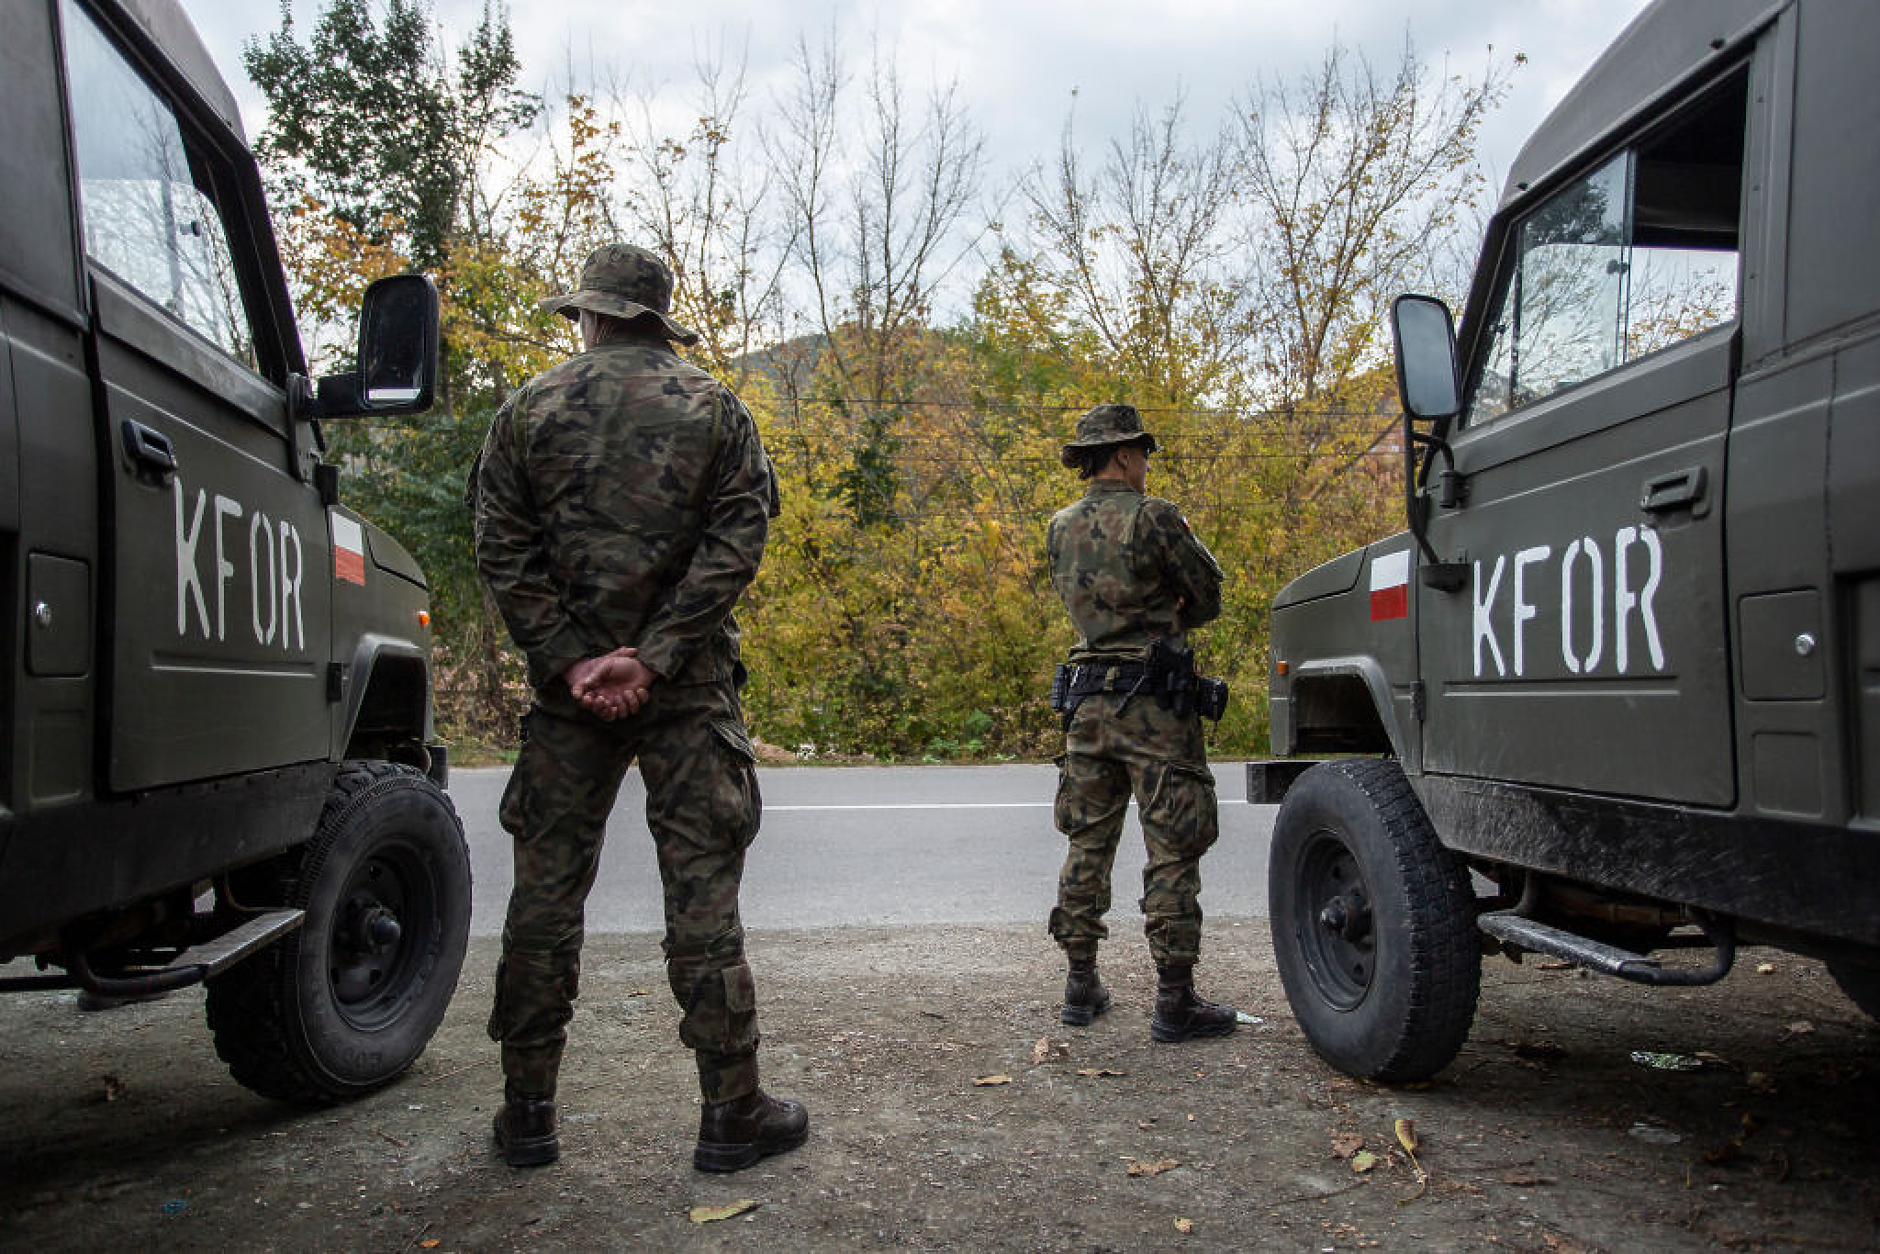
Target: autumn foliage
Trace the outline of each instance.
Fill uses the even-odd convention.
[[[1234,698],[1210,741],[1224,755],[1264,751],[1268,603],[1284,583],[1313,565],[1400,527],[1402,486],[1383,309],[1403,287],[1439,288],[1478,189],[1473,140],[1504,79],[1493,66],[1476,80],[1436,76],[1408,49],[1388,77],[1341,48],[1299,84],[1251,84],[1224,126],[1198,131],[1178,101],[1140,112],[1128,136],[1085,138],[1068,118],[1060,145],[1001,198],[1007,221],[991,218],[983,140],[961,101],[944,90],[915,105],[881,52],[854,76],[836,46],[800,47],[796,90],[766,102],[747,99],[738,69],[718,58],[699,67],[690,125],[670,134],[647,102],[586,89],[549,104],[524,93],[506,27],[489,16],[452,58],[439,53],[421,0],[393,0],[377,20],[366,0],[329,0],[305,45],[290,22],[246,57],[273,110],[261,146],[305,335],[315,356],[338,351],[365,283],[407,267],[433,272],[443,296],[447,403],[421,420],[328,426],[348,499],[412,547],[433,581],[440,721],[445,736],[502,749],[526,694],[497,618],[476,585],[462,485],[491,414],[510,388],[575,347],[569,323],[536,309],[540,296],[573,287],[586,253],[614,237],[650,244],[675,262],[675,315],[704,334],[693,355],[737,389],[758,420],[782,483],[783,504],[760,575],[739,611],[751,681],[744,697],[754,734],[801,756],[963,759],[1052,754],[1059,736],[1045,697],[1052,667],[1072,641],[1044,565],[1044,524],[1081,489],[1056,456],[1080,411],[1107,400],[1134,402],[1167,450],[1151,464],[1151,490],[1179,503],[1229,574],[1224,617],[1199,637],[1202,668],[1229,680]],[[421,119],[396,146],[383,141],[402,115]]]

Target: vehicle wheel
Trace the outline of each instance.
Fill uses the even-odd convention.
[[[1831,961],[1826,964],[1831,976],[1849,999],[1870,1017],[1880,1021],[1880,967],[1845,961]]]
[[[1334,1067],[1359,1078],[1404,1082],[1429,1077],[1451,1062],[1468,1034],[1479,991],[1481,949],[1474,925],[1474,899],[1466,866],[1440,844],[1419,801],[1396,763],[1368,758],[1325,762],[1304,773],[1287,794],[1276,821],[1269,873],[1269,906],[1277,965],[1294,1015],[1316,1051]]]
[[[422,772],[385,762],[349,762],[337,776],[311,842],[240,875],[234,893],[244,906],[283,904],[306,910],[302,928],[207,983],[207,1015],[218,1053],[241,1083],[267,1096],[310,1105],[348,1099],[378,1088],[402,1072],[426,1047],[451,999],[465,953],[471,905],[469,858],[460,822],[448,798]]]

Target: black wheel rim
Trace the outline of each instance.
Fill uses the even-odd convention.
[[[1308,973],[1320,998],[1342,1012],[1356,1007],[1366,995],[1375,969],[1375,939],[1372,924],[1372,893],[1349,846],[1339,834],[1323,828],[1310,836],[1296,865],[1294,900],[1300,904],[1297,931]]]
[[[441,904],[440,888],[414,845],[387,842],[353,869],[338,897],[327,952],[328,978],[336,1010],[351,1027],[363,1031],[377,1030],[397,1021],[423,986],[428,969],[428,938],[434,933]]]

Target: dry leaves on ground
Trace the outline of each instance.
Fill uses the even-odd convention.
[[[756,1208],[760,1204],[754,1199],[740,1199],[732,1202],[716,1206],[694,1206],[688,1213],[689,1220],[696,1225],[726,1220],[748,1212]]]
[[[1164,1159],[1151,1162],[1132,1162],[1127,1169],[1129,1175],[1139,1177],[1153,1177],[1182,1166],[1180,1160]]]

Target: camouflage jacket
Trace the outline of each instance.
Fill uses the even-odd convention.
[[[738,668],[738,629],[731,610],[757,572],[778,498],[771,468],[752,417],[735,395],[704,371],[680,359],[663,340],[630,336],[609,339],[534,378],[511,395],[494,419],[469,483],[478,569],[528,661],[529,679],[538,688],[556,680],[572,661],[633,645],[642,661],[670,682],[696,683],[730,679]]]
[[[1193,533],[1177,507],[1167,500],[1143,495],[1118,480],[1092,480],[1085,496],[1057,513],[1050,523],[1047,543],[1053,582],[1080,639],[1069,655],[1074,662],[1139,658],[1152,639],[1164,636],[1177,646],[1185,644],[1185,631],[1215,619],[1220,612],[1222,572],[1211,553]]]

